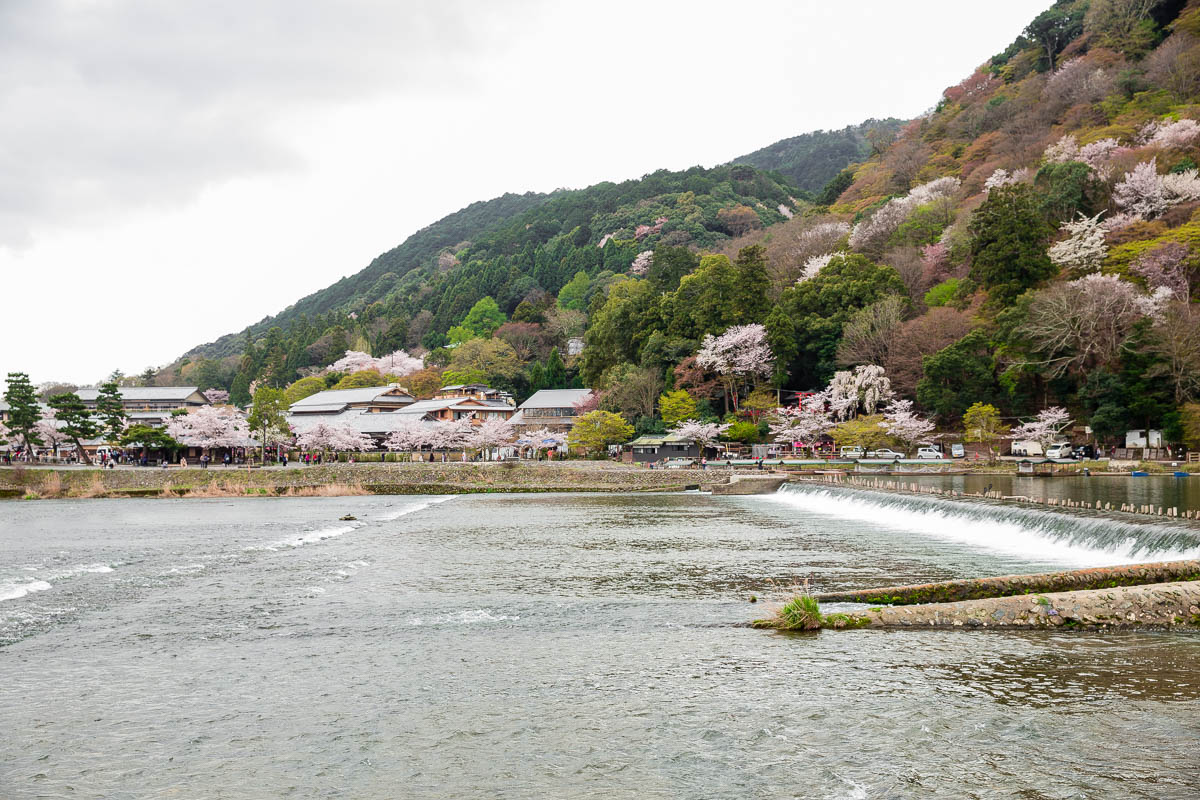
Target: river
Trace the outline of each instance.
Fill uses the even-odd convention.
[[[39,501],[0,504],[0,798],[414,798],[1193,798],[1200,794],[1200,636],[1183,633],[1085,634],[1067,632],[847,631],[792,636],[743,627],[768,609],[748,598],[778,599],[805,577],[822,590],[1128,561],[1141,530],[1095,528],[1087,541],[1059,536],[1056,526],[966,516],[938,527],[939,510],[857,506],[834,492],[806,488],[766,497],[563,495]],[[1139,556],[1200,553],[1197,540],[1149,527]]]

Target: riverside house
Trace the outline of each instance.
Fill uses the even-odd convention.
[[[510,419],[513,424],[526,429],[538,429],[543,427],[553,430],[565,430],[570,428],[579,414],[577,406],[590,398],[593,393],[591,389],[544,389],[538,391],[518,407],[518,412]]]
[[[179,386],[177,387],[119,387],[122,405],[131,424],[138,424],[159,427],[164,426],[175,410],[189,410],[210,404],[207,398],[194,386]],[[94,410],[97,406],[99,389],[81,389],[76,392],[85,407]]]
[[[650,434],[644,435],[628,443],[625,447],[629,448],[630,460],[634,463],[656,462],[665,459],[699,459],[702,455],[699,447],[693,439],[686,438],[670,433],[664,434]]]

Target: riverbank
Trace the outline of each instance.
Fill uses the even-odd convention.
[[[331,464],[280,469],[202,468],[40,469],[0,468],[0,497],[34,499],[54,498],[323,495],[332,496],[363,494],[434,494],[564,492],[647,492],[678,491],[727,482],[729,470],[655,470],[605,462],[564,462],[405,463]]]

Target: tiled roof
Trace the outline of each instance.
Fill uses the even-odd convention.
[[[119,387],[119,391],[123,400],[130,401],[185,401],[199,390],[194,386],[183,386],[181,387]],[[83,401],[95,401],[99,394],[99,389],[79,389],[76,393]]]
[[[591,389],[558,389],[550,390],[544,389],[539,391],[519,406],[522,411],[531,411],[539,409],[556,408],[569,408],[586,399],[593,393]]]
[[[369,387],[323,391],[302,399],[292,404],[291,409],[306,409],[311,406],[344,405],[352,403],[359,403],[372,402],[391,391],[401,388],[395,385],[378,387]],[[389,402],[402,403],[407,399],[404,395],[387,398]]]

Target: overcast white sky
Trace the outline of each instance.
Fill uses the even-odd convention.
[[[360,268],[416,230],[478,199],[636,177],[656,169],[718,164],[787,136],[886,116],[911,117],[934,105],[942,91],[1006,45],[1050,0],[979,4],[952,0],[833,0],[528,2],[219,0],[0,0],[0,287],[4,316],[0,336],[0,372],[26,370],[34,381],[94,382],[118,367],[128,373],[168,363],[193,346],[241,328]]]

